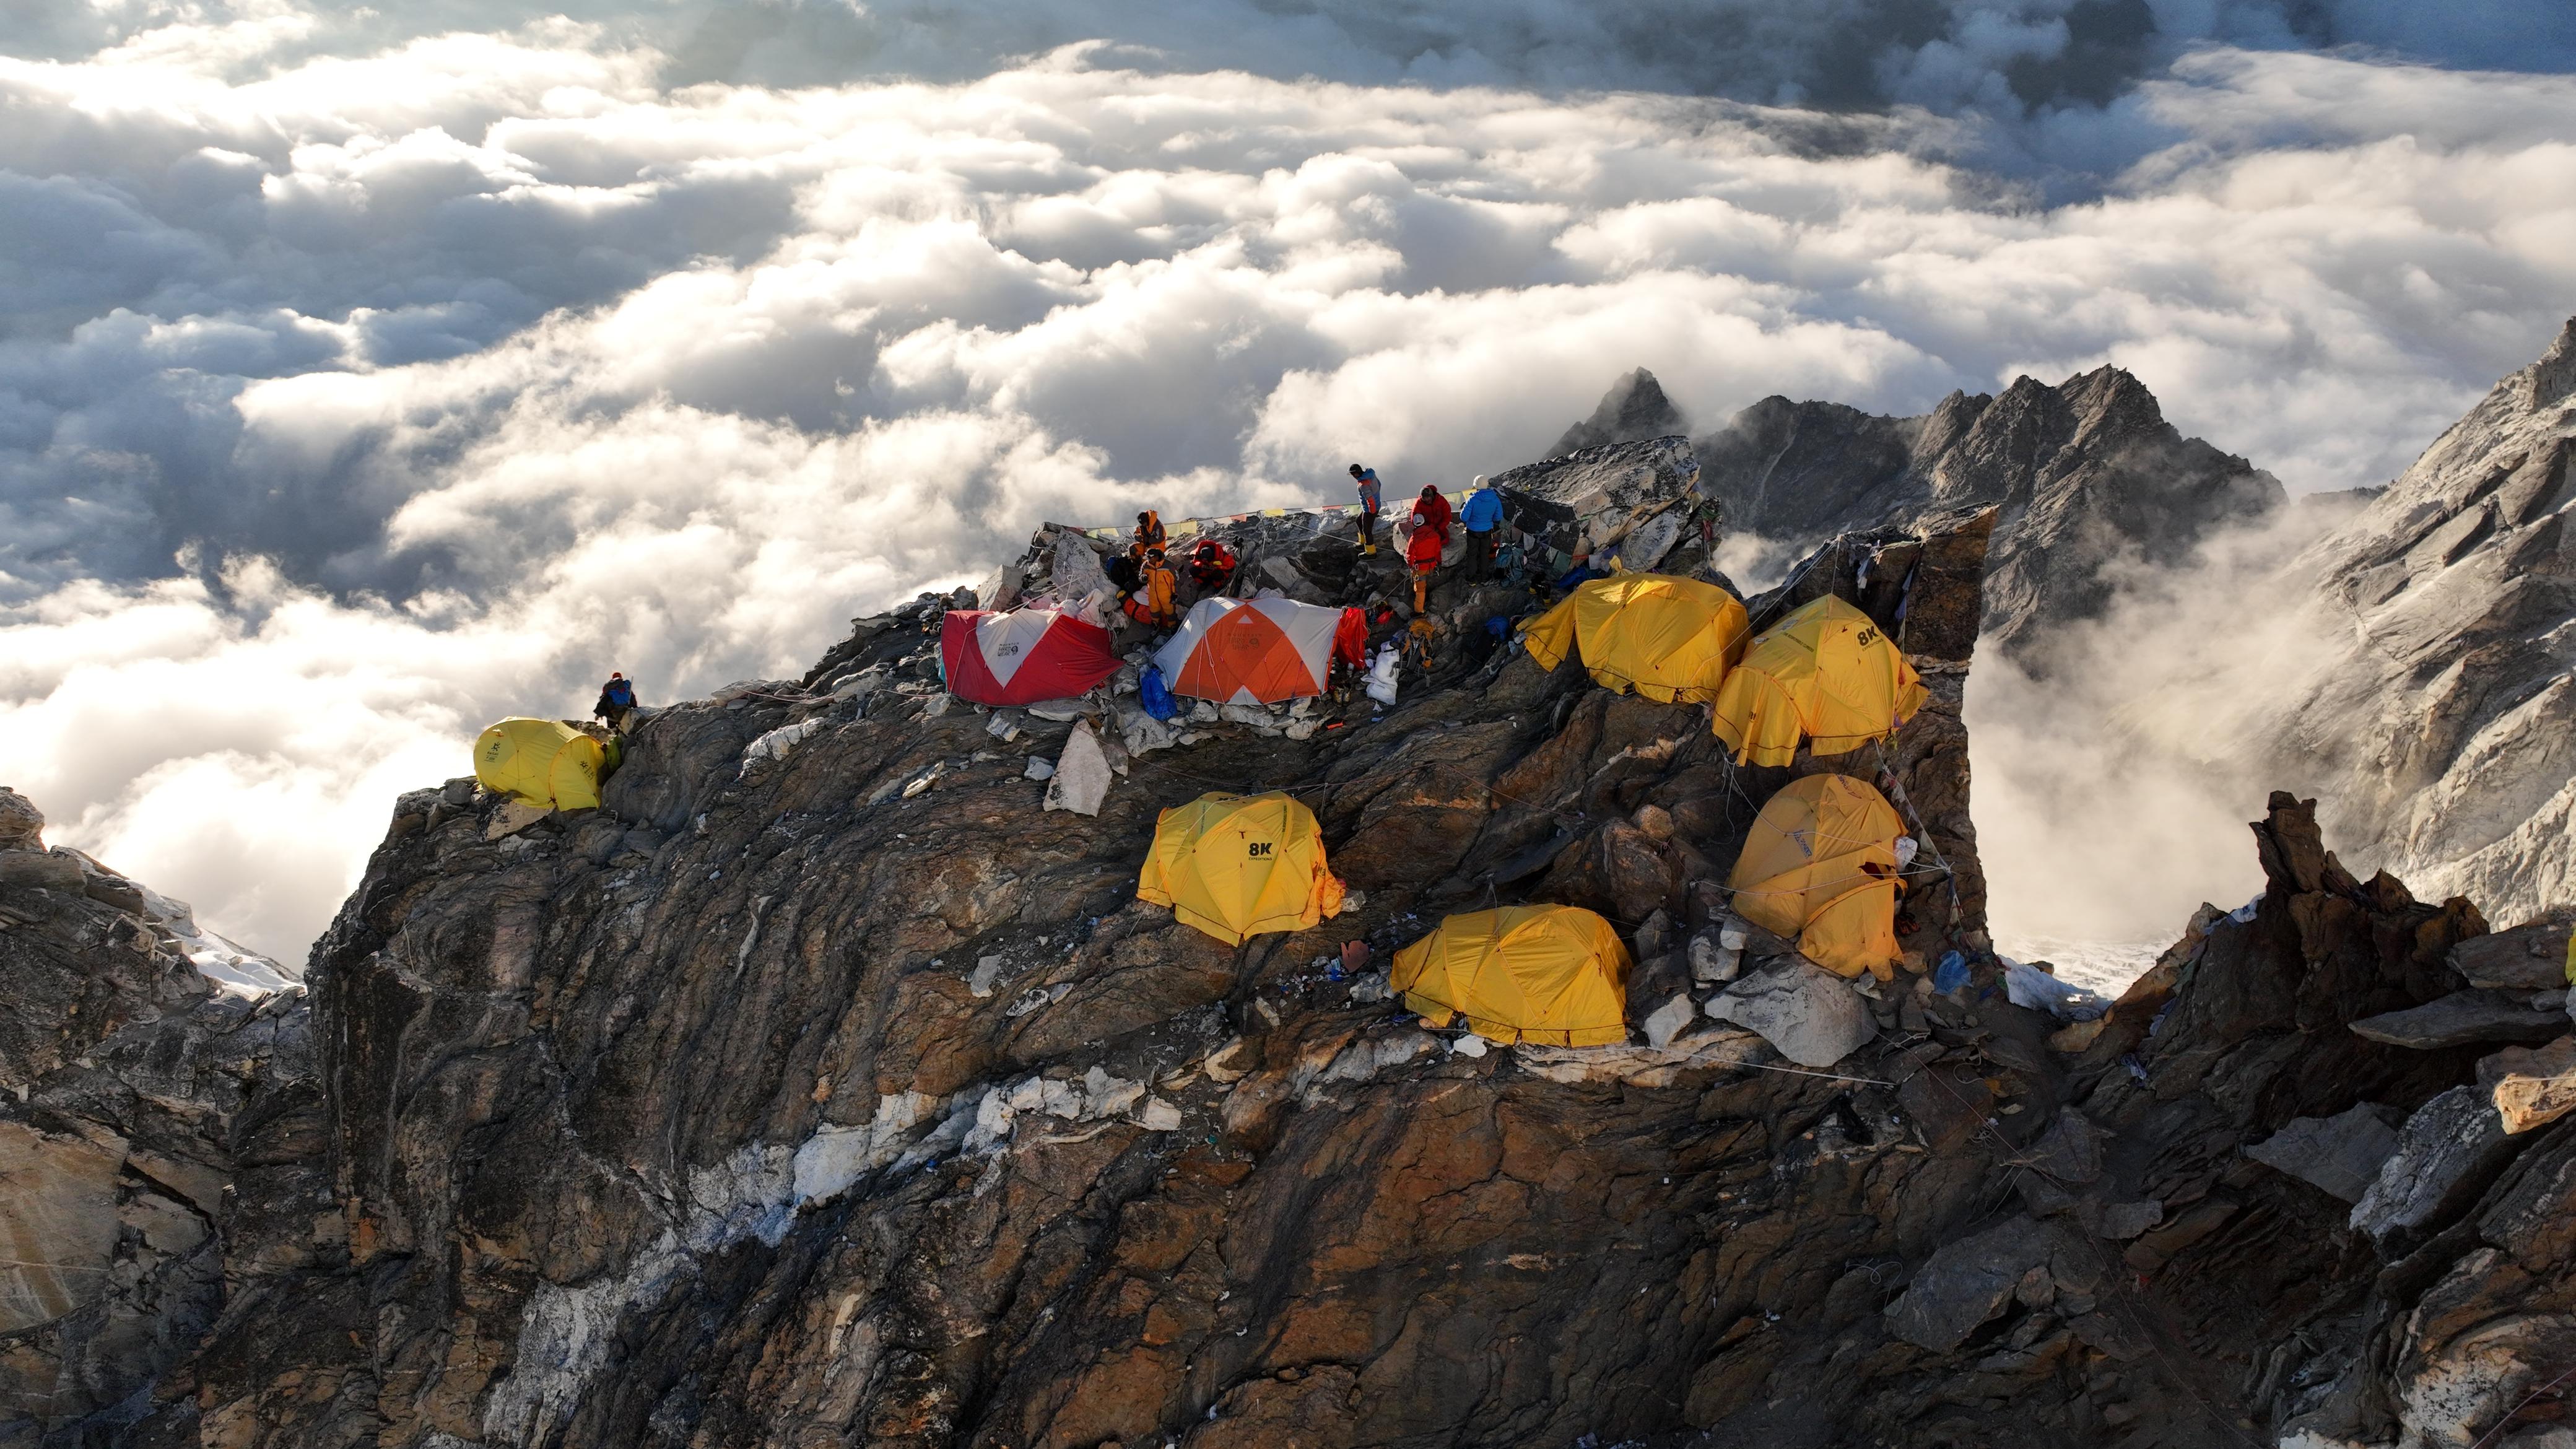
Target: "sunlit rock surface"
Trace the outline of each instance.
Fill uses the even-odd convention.
[[[2433,887],[2474,897],[2503,925],[2576,900],[2576,542],[2564,527],[2571,453],[2576,453],[2576,320],[2541,360],[2505,379],[2364,510],[2313,548],[2300,565],[2317,598],[2319,650],[2284,709],[2285,751],[2331,804],[2330,818],[2356,853]]]

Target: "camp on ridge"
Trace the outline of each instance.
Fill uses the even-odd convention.
[[[718,692],[718,705],[786,701],[791,718],[744,749],[745,782],[782,770],[834,722],[925,722],[965,711],[985,721],[986,752],[1060,740],[1024,762],[1033,807],[1105,822],[1119,798],[1151,803],[1153,831],[1134,856],[1135,900],[1238,952],[1270,937],[1319,942],[1327,976],[1365,981],[1424,1025],[1505,1044],[1586,1051],[1633,1039],[1705,1043],[1762,1013],[1728,1003],[1755,986],[1750,961],[1786,962],[1862,989],[1930,975],[1962,947],[1940,939],[1956,893],[1895,778],[1876,766],[1928,697],[1900,642],[1905,602],[1866,608],[1865,564],[1840,580],[1815,572],[1749,602],[1714,564],[1724,530],[1686,447],[1669,439],[1599,449],[1477,481],[1470,490],[1383,499],[1389,517],[1344,504],[1179,520],[1140,510],[1134,528],[1042,526],[1025,554],[984,581],[868,620],[803,683],[747,681]],[[1264,739],[1329,754],[1403,714],[1428,686],[1480,690],[1523,654],[1547,677],[1574,663],[1593,688],[1658,712],[1668,751],[1710,739],[1704,771],[1741,808],[1711,837],[1642,816],[1644,848],[1681,861],[1680,891],[1659,905],[1589,886],[1573,855],[1490,885],[1486,900],[1400,928],[1338,925],[1378,882],[1337,872],[1335,857],[1372,858],[1366,823],[1346,840],[1302,795],[1228,769],[1216,789],[1192,762],[1219,741]],[[603,693],[604,730],[540,720],[503,720],[477,746],[477,780],[533,809],[593,810],[631,729],[652,730],[654,710]],[[859,803],[900,809],[961,766],[936,765]],[[1883,753],[1855,766],[1826,764],[1874,742]],[[1881,549],[1891,559],[1921,546],[1899,537]]]

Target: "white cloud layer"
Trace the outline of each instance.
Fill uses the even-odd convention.
[[[673,85],[683,46],[566,19],[333,48],[348,22],[286,8],[220,24],[104,8],[114,49],[72,60],[0,59],[0,580],[0,776],[43,803],[67,838],[196,903],[207,922],[264,950],[297,953],[349,887],[396,789],[462,771],[472,730],[501,712],[578,713],[611,666],[660,696],[802,667],[856,612],[981,571],[1037,524],[1333,497],[1350,457],[1403,480],[1450,482],[1533,457],[1618,374],[1641,364],[1702,424],[1773,391],[1910,413],[1946,393],[2117,362],[2144,377],[2178,423],[2308,489],[2384,481],[2498,375],[2537,352],[2576,293],[2576,82],[2240,49],[2195,49],[2103,105],[2030,112],[2011,144],[2061,167],[2110,158],[2095,199],[2072,203],[1960,162],[1973,107],[1929,93],[1930,43],[1889,60],[1889,89],[1954,112],[1820,115],[1668,94],[1341,82],[1113,64],[1123,52],[1066,51],[945,83]],[[1952,18],[1988,61],[2053,45],[2038,10],[1956,6]],[[56,50],[79,55],[81,15],[39,10]]]

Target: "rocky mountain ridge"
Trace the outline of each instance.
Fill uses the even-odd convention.
[[[12,1317],[0,1331],[0,1445],[424,1445],[1349,1446],[1981,1444],[2549,1445],[2576,1342],[2576,1132],[2556,927],[2492,934],[2469,901],[2422,904],[2388,874],[2360,881],[2326,851],[2313,804],[2277,795],[2253,831],[2268,889],[2243,911],[2208,909],[2108,1013],[2075,1010],[1987,951],[1961,703],[1981,626],[1991,510],[1836,536],[1750,607],[1756,626],[1829,592],[1872,614],[1924,676],[1931,700],[1885,751],[1739,770],[1717,751],[1702,710],[1616,695],[1490,641],[1510,586],[1441,585],[1433,650],[1389,710],[1201,711],[1151,727],[1118,696],[982,712],[941,692],[929,663],[945,596],[863,620],[801,680],[748,682],[643,719],[596,812],[526,813],[460,780],[409,793],[297,992],[214,993],[136,888],[18,833],[0,842],[0,969],[13,981],[0,1133],[19,1192],[0,1206]],[[1731,917],[1720,883],[1761,799],[1817,770],[1873,777],[1926,845],[1902,929],[1918,973],[1861,992]],[[1614,919],[1635,951],[1626,1046],[1511,1049],[1421,1027],[1387,997],[1385,958],[1448,912],[1521,899],[1585,905]],[[1267,788],[1306,799],[1356,900],[1317,928],[1228,948],[1132,898],[1156,812],[1206,791]],[[1571,538],[1705,571],[1712,560],[1661,520],[1700,469],[1662,440],[1602,446],[1501,476],[1519,506]],[[1398,568],[1320,521],[1247,519],[1237,540],[1265,577],[1332,602],[1394,595]],[[1066,591],[1098,561],[1080,535],[1049,529],[988,588]],[[1044,806],[1078,738],[1106,764],[1095,815]]]
[[[1984,607],[1991,643],[2027,667],[2046,668],[2045,646],[2068,621],[2098,617],[2114,591],[2109,569],[2128,564],[2172,567],[2220,530],[2262,519],[2287,499],[2272,476],[2170,426],[2151,392],[2131,374],[2107,365],[2051,386],[2024,375],[1999,395],[1952,393],[1923,417],[1877,416],[1837,403],[1764,397],[1692,443],[1708,493],[1725,505],[1727,527],[1802,552],[1842,530],[1906,524],[1945,509],[1988,505],[1999,509]],[[1558,447],[1641,440],[1647,427],[1678,433],[1683,421],[1651,374],[1641,369],[1615,383],[1590,419],[1570,430]]]

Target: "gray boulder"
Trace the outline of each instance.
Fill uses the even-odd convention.
[[[2405,1123],[2396,1149],[2350,1213],[2350,1226],[2383,1242],[2416,1231],[2448,1215],[2483,1188],[2489,1175],[2511,1155],[2511,1141],[2493,1107],[2490,1092],[2464,1085],[2439,1094],[2424,1105]]]
[[[2474,986],[2507,990],[2534,991],[2565,987],[2566,951],[2571,931],[2576,929],[2576,910],[2561,909],[2517,927],[2460,942],[2448,953],[2449,964]]]
[[[1876,1026],[1858,995],[1844,981],[1804,960],[1791,958],[1740,978],[1708,1003],[1708,1015],[1755,1031],[1792,1063],[1817,1068],[1834,1065],[1876,1035]]]
[[[1942,1247],[1916,1272],[1908,1288],[1884,1310],[1889,1330],[1898,1338],[1936,1352],[1951,1352],[2007,1305],[2028,1273],[2049,1263],[2053,1246],[2047,1230],[2028,1216],[2018,1216],[1995,1227]]]
[[[1112,771],[1106,754],[1087,721],[1077,723],[1067,738],[1053,774],[1048,780],[1043,805],[1046,810],[1063,810],[1086,816],[1097,816],[1112,782]]]
[[[1548,546],[1573,554],[1586,554],[1624,537],[1640,523],[1693,494],[1701,473],[1690,443],[1677,436],[1650,440],[1586,448],[1564,456],[1494,474],[1489,481],[1503,496],[1507,520]]]
[[[85,884],[85,873],[78,857],[64,851],[19,850],[0,853],[0,887],[36,888],[81,893]]]
[[[1007,610],[1013,608],[1019,600],[1023,584],[1022,570],[1016,562],[1007,562],[999,566],[976,590],[976,607],[987,610]]]

